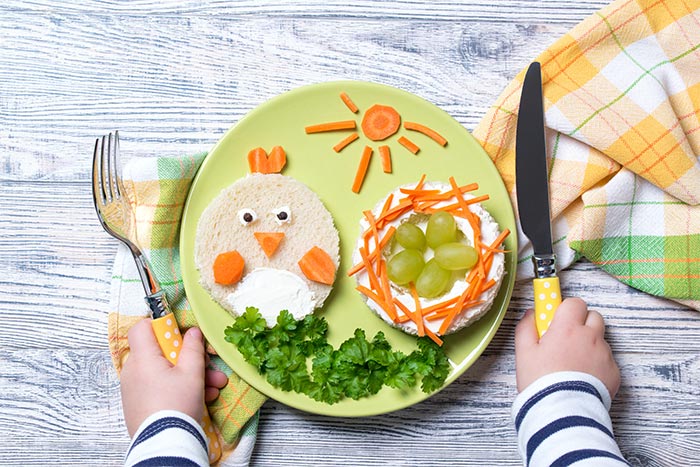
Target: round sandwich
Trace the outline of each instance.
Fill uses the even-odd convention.
[[[249,306],[258,309],[270,327],[274,325],[281,310],[287,310],[297,319],[301,319],[323,305],[331,290],[339,263],[339,237],[331,215],[316,194],[301,182],[268,169],[261,173],[253,170],[257,167],[251,162],[252,173],[225,188],[207,207],[198,221],[195,244],[195,262],[200,274],[200,283],[219,304],[237,316],[245,312]]]
[[[360,222],[361,233],[353,254],[354,267],[348,272],[356,277],[358,291],[362,293],[370,309],[388,323],[410,334],[426,335],[441,343],[439,337],[453,333],[474,323],[489,310],[497,294],[505,272],[503,242],[508,232],[501,232],[497,223],[481,204],[488,196],[476,197],[469,192],[479,188],[475,183],[459,187],[452,178],[449,184],[437,181],[426,182],[398,187],[383,199],[370,211],[366,211]]]

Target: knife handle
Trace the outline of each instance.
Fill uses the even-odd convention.
[[[170,313],[159,318],[152,320],[152,327],[157,340],[164,355],[174,366],[177,362],[182,344],[182,337],[176,321],[172,313]],[[207,437],[208,441],[209,455],[210,463],[216,462],[220,457],[222,452],[218,434],[211,420],[206,404],[204,404],[204,409],[202,421],[202,427]]]
[[[538,335],[541,338],[547,330],[556,311],[562,300],[559,279],[557,276],[542,278],[535,278],[533,281],[535,310],[535,318]]]

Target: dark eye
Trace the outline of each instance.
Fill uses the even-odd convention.
[[[242,225],[246,226],[256,221],[257,219],[257,215],[253,209],[245,208],[238,211],[238,218]]]
[[[289,206],[285,206],[278,208],[274,209],[272,212],[278,225],[282,225],[282,224],[290,222],[292,218],[291,213]]]

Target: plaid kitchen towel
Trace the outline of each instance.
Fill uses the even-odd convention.
[[[542,67],[554,242],[561,268],[583,256],[628,285],[651,294],[669,298],[700,310],[700,109],[700,0],[618,0],[583,21],[538,57]],[[473,133],[492,158],[503,177],[515,206],[514,182],[516,121],[524,71],[507,87]],[[532,277],[531,246],[520,231],[518,278]]]
[[[123,177],[133,209],[135,220],[135,235],[153,269],[155,277],[166,294],[180,327],[183,331],[197,324],[185,294],[180,268],[178,243],[180,221],[183,207],[191,182],[205,156],[201,155],[193,157],[173,158],[140,158],[131,160],[124,168]],[[212,354],[212,365],[228,374],[229,381],[217,400],[208,406],[210,414],[221,435],[223,452],[219,465],[233,466],[248,464],[255,443],[258,421],[257,412],[266,398],[240,378],[218,357]],[[115,368],[119,371],[128,352],[127,332],[133,324],[149,315],[143,299],[144,291],[131,255],[128,250],[120,245],[115,261],[111,285],[111,302],[109,318],[109,342]]]

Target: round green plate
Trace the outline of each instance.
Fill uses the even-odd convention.
[[[331,213],[340,234],[341,262],[333,290],[322,309],[315,311],[326,318],[329,324],[328,340],[336,347],[352,335],[356,328],[364,328],[369,339],[382,330],[394,348],[409,352],[416,348],[416,338],[391,327],[371,312],[355,289],[355,279],[347,276],[363,210],[371,208],[398,185],[417,182],[423,173],[428,180],[446,181],[453,175],[459,184],[478,182],[480,187],[476,194],[489,194],[490,199],[484,204],[502,228],[515,232],[514,214],[508,195],[498,172],[485,152],[464,127],[439,108],[410,93],[383,85],[363,82],[345,81],[306,86],[283,94],[256,108],[226,133],[206,158],[194,179],[183,213],[180,244],[183,279],[187,295],[203,333],[224,360],[247,382],[264,394],[280,402],[305,411],[335,416],[366,416],[384,413],[407,407],[429,397],[417,387],[407,391],[384,388],[376,395],[356,401],[348,399],[332,405],[315,401],[302,394],[281,391],[273,387],[245,361],[234,346],[224,340],[224,329],[233,323],[234,318],[214,301],[199,284],[199,275],[194,262],[194,245],[197,223],[204,209],[223,189],[248,173],[247,152],[259,145],[268,151],[275,145],[282,145],[289,157],[283,173],[304,183],[317,193]],[[516,263],[513,252],[517,251],[515,235],[510,235],[506,241],[506,275],[492,309],[477,323],[445,338],[444,348],[454,367],[444,386],[450,384],[476,360],[494,336],[506,312],[514,284]],[[373,142],[361,134],[360,123],[364,111],[373,104],[390,105],[398,111],[404,121],[420,122],[437,131],[449,141],[444,148],[423,134],[401,128],[397,134],[381,142]],[[306,135],[305,127],[313,124],[352,119],[357,122],[360,138],[338,153],[331,148],[352,131],[340,131]],[[351,188],[362,150],[366,144],[375,149],[366,178],[359,194],[352,193]],[[383,173],[377,147],[382,144],[390,145],[394,173]],[[421,148],[415,156],[398,143],[398,136],[406,136]],[[338,97],[344,90],[360,109],[354,115]]]

